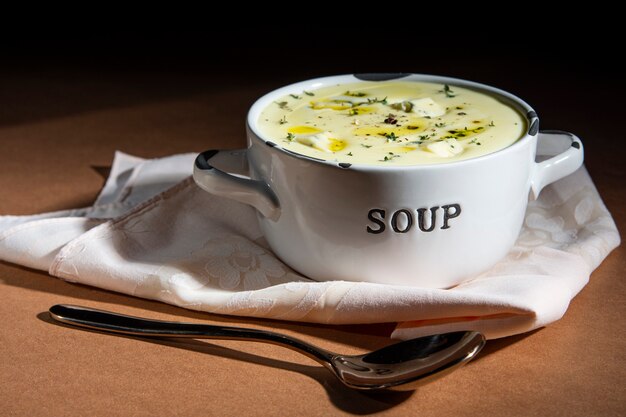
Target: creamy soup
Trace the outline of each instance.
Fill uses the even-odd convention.
[[[257,126],[266,138],[291,151],[311,157],[340,162],[375,165],[409,165],[443,163],[473,158],[494,152],[510,145],[523,136],[526,128],[524,119],[517,111],[492,96],[461,87],[431,83],[409,82],[361,82],[331,86],[309,91],[302,91],[282,97],[263,109]]]

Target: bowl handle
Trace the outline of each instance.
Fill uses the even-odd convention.
[[[572,133],[556,130],[544,130],[539,132],[538,141],[545,142],[546,147],[552,145],[557,146],[561,143],[565,142],[570,144],[566,150],[548,159],[538,163],[535,163],[531,177],[531,187],[533,199],[536,199],[543,188],[548,185],[574,172],[582,165],[584,158],[584,151],[582,143],[578,137]]]
[[[241,176],[247,174],[247,166],[246,149],[241,150],[210,150],[200,153],[197,157],[194,164],[193,177],[198,186],[212,194],[238,201],[249,205],[255,208],[264,216],[275,221],[279,219],[281,209],[278,199],[274,193],[265,182]],[[212,161],[219,161],[220,166],[227,171],[216,168],[212,165]]]

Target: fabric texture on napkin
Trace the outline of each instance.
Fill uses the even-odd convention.
[[[0,216],[0,259],[45,271],[62,279],[207,312],[319,323],[342,324],[398,322],[392,337],[405,338],[457,330],[477,330],[492,338],[504,337],[542,327],[563,317],[572,298],[586,285],[591,273],[620,241],[616,226],[584,168],[543,190],[538,200],[530,202],[521,234],[508,256],[488,271],[463,284],[448,290],[343,281],[315,282],[293,271],[273,254],[262,237],[254,208],[209,194],[199,189],[190,177],[195,154],[183,154],[149,161],[117,152],[109,178],[93,207],[28,216]]]

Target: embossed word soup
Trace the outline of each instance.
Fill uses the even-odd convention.
[[[435,164],[463,160],[488,154],[507,147],[523,136],[526,128],[524,118],[511,107],[487,94],[461,87],[425,82],[360,82],[338,85],[287,95],[273,102],[262,111],[257,125],[267,139],[277,142],[285,149],[314,158],[354,164],[383,165],[402,165]]]

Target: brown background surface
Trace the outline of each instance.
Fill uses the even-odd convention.
[[[465,45],[454,44],[445,50],[423,47],[410,54],[393,54],[388,44],[329,48],[306,44],[306,58],[292,58],[303,45],[284,39],[279,31],[270,35],[269,45],[254,37],[225,45],[215,32],[160,33],[153,37],[122,31],[105,36],[89,31],[83,36],[63,34],[55,36],[31,35],[0,52],[7,58],[0,71],[0,214],[28,214],[90,205],[98,193],[115,149],[147,158],[212,148],[235,148],[245,146],[243,120],[250,104],[261,94],[283,84],[318,75],[379,70],[436,73],[463,77],[499,86],[525,98],[539,112],[543,128],[567,129],[580,135],[586,147],[586,165],[621,231],[626,225],[624,129],[615,127],[622,119],[624,87],[620,70],[598,54],[572,66],[579,38],[565,44],[561,38],[533,50],[526,39],[512,39],[507,53],[468,53]],[[57,280],[42,272],[0,263],[0,414],[25,416],[200,415],[396,415],[617,416],[626,414],[624,336],[626,252],[620,247],[594,272],[588,285],[573,301],[565,317],[549,327],[527,334],[489,342],[477,359],[455,373],[410,393],[364,394],[342,387],[327,371],[303,356],[275,346],[235,342],[153,341],[74,330],[51,323],[45,311],[55,303],[73,303],[160,319],[228,324],[278,330],[339,352],[357,353],[387,345],[392,323],[368,326],[321,326],[204,314]],[[384,60],[370,60],[372,48],[389,53]]]

